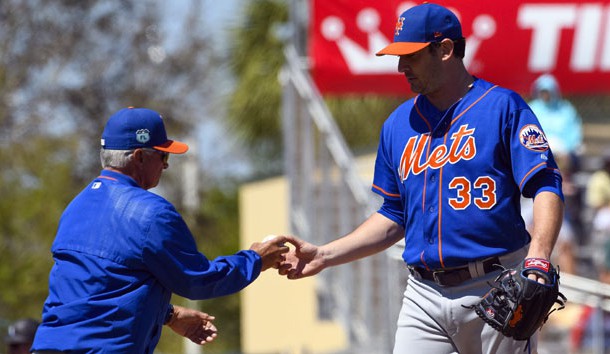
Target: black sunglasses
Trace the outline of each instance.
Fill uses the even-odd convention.
[[[162,162],[165,164],[169,163],[168,162],[170,153],[154,149],[148,148],[144,148],[145,151],[151,151],[160,154]]]

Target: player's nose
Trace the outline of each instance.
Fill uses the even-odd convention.
[[[398,72],[401,73],[407,73],[411,71],[411,67],[410,66],[407,62],[405,58],[402,56],[401,56],[398,63]]]

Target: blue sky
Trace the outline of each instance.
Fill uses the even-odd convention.
[[[193,1],[200,1],[202,5],[201,21],[202,19],[204,29],[215,32],[219,41],[226,40],[225,31],[229,28],[237,26],[241,18],[243,0],[174,0],[163,2],[166,8],[164,11],[166,21],[164,27],[171,39],[179,38],[179,26],[175,26],[179,21],[179,19],[187,15]]]
[[[250,171],[250,166],[239,142],[233,138],[227,128],[222,125],[224,109],[222,102],[206,100],[207,104],[216,105],[203,110],[208,112],[208,118],[201,123],[197,129],[197,137],[198,143],[194,150],[200,159],[204,173],[219,177],[229,175],[239,177],[247,176]],[[227,42],[231,39],[227,36],[227,30],[237,27],[242,19],[242,8],[243,0],[175,0],[165,3],[164,16],[167,20],[162,26],[167,36],[166,50],[171,51],[171,43],[178,43],[180,39],[180,19],[187,15],[193,1],[202,1],[202,7],[201,19],[204,30],[213,32],[216,39],[215,46],[219,50],[225,50]],[[225,87],[230,87],[231,80],[225,72],[218,76],[227,78]]]

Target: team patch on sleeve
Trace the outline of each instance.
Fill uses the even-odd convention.
[[[533,124],[528,124],[521,128],[519,136],[521,144],[526,148],[530,150],[539,152],[543,152],[548,150],[549,146],[547,139],[542,130],[537,125]]]

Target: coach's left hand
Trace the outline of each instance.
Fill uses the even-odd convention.
[[[212,322],[215,318],[215,317],[199,311],[178,306],[174,306],[174,314],[167,325],[176,333],[189,339],[196,344],[202,345],[213,341],[217,336],[217,330]]]

